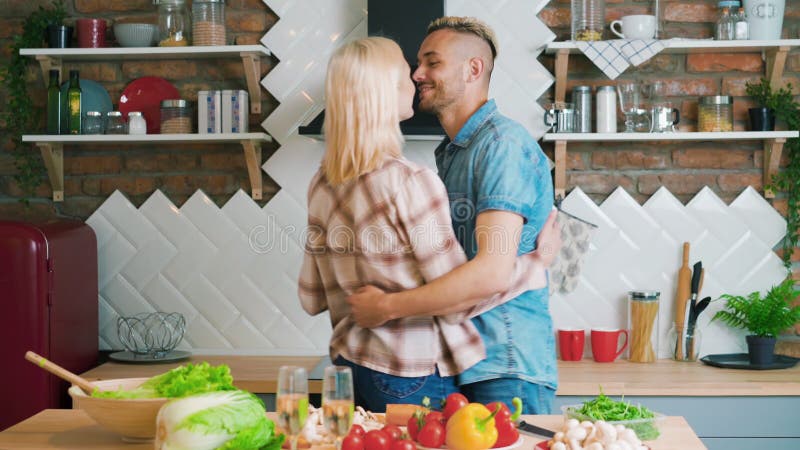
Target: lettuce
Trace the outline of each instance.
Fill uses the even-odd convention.
[[[211,366],[207,361],[196,365],[190,363],[173,369],[165,373],[150,378],[137,388],[132,390],[101,391],[97,390],[92,393],[92,397],[105,398],[178,398],[200,393],[235,390],[228,365]]]

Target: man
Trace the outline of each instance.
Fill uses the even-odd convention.
[[[412,76],[419,90],[420,108],[436,114],[447,136],[435,151],[438,172],[448,191],[453,227],[470,261],[437,280],[439,286],[459,286],[458,290],[474,289],[476,295],[502,291],[506,286],[513,270],[515,256],[534,250],[536,239],[551,211],[553,203],[552,183],[546,158],[536,142],[522,126],[498,112],[494,101],[488,98],[489,83],[497,52],[497,44],[492,29],[474,18],[444,17],[432,22],[418,53],[419,66]],[[460,390],[472,401],[484,403],[499,400],[510,404],[513,397],[522,397],[525,414],[550,414],[557,384],[557,372],[552,321],[548,309],[547,287],[527,292],[472,319],[478,329],[486,347],[487,358],[459,375]],[[436,282],[408,291],[386,294],[374,287],[366,287],[348,298],[355,320],[362,325],[412,315],[442,313],[434,310],[425,311],[421,305],[428,299],[452,295],[450,290],[436,288]]]

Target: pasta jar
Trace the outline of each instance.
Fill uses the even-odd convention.
[[[658,320],[660,291],[630,291],[628,295],[628,326],[630,338],[629,353],[629,360],[633,362],[653,362],[657,359],[658,339]]]
[[[193,30],[192,35],[193,45],[200,46],[222,46],[226,45],[225,6],[224,0],[194,0],[192,7]]]
[[[188,134],[192,132],[192,109],[189,101],[181,99],[173,100],[162,100],[160,111],[161,116],[160,129],[160,133],[165,134]]]
[[[698,131],[703,132],[720,132],[733,131],[733,98],[730,96],[708,96],[706,97],[701,97],[698,107]]]
[[[191,21],[188,9],[184,0],[154,0],[159,10],[158,22],[159,46],[169,47],[174,46],[185,46],[189,45],[189,39],[191,32]]]
[[[605,26],[605,0],[571,0],[571,38],[575,41],[599,41],[603,39],[603,33]]]

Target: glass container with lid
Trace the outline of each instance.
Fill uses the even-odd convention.
[[[733,98],[730,96],[707,96],[701,98],[698,107],[698,132],[720,132],[733,131]]]
[[[605,0],[571,0],[571,39],[577,41],[598,41],[603,39],[603,32],[605,28]]]
[[[110,111],[106,113],[106,123],[105,134],[127,134],[127,125],[120,111]]]
[[[192,37],[193,45],[202,46],[221,46],[226,45],[225,4],[225,0],[194,0],[192,6],[193,32]]]
[[[185,0],[154,0],[154,4],[158,5],[159,14],[158,23],[159,46],[185,46],[189,45],[189,38],[191,34],[191,18]]]
[[[176,99],[172,100],[162,100],[160,111],[161,116],[160,133],[165,134],[187,134],[192,132],[192,106],[189,101],[181,99]]]
[[[98,111],[87,111],[83,123],[83,134],[104,134],[104,119],[102,113]]]
[[[629,360],[633,362],[653,362],[657,359],[658,345],[658,334],[659,328],[658,324],[660,291],[630,291],[628,295],[628,326],[630,338],[629,355]]]

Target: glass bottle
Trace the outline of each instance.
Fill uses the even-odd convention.
[[[46,130],[47,134],[61,134],[61,118],[62,108],[61,95],[59,83],[59,76],[60,72],[57,70],[49,70],[49,77],[50,77],[47,96],[47,119]]]
[[[723,1],[718,3],[721,9],[721,13],[716,23],[715,30],[715,38],[718,40],[732,40],[734,37],[732,17],[729,9],[738,5],[738,2]]]
[[[82,94],[79,82],[79,70],[70,70],[70,77],[69,86],[67,92],[67,126],[69,134],[81,134],[82,126],[81,98]]]
[[[744,8],[740,7],[737,14],[735,18],[734,30],[735,40],[745,40],[749,39],[749,26]]]

